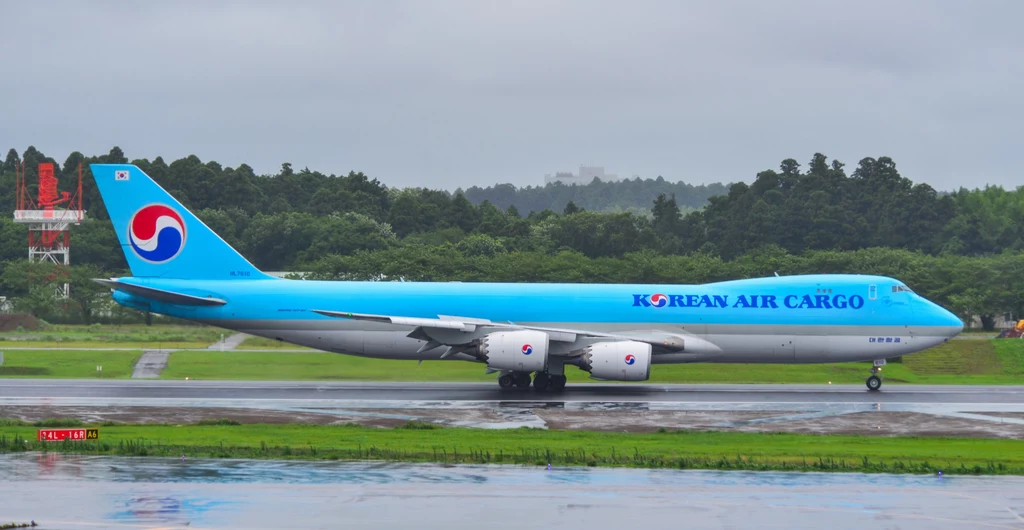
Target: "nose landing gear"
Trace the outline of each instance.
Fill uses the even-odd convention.
[[[875,361],[871,369],[871,374],[866,381],[866,385],[869,391],[879,391],[882,385],[882,380],[879,374],[881,373],[882,367],[887,362],[883,359]]]

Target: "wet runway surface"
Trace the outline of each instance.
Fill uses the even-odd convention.
[[[493,428],[524,427],[649,432],[662,428],[774,432],[983,437],[1024,439],[1024,387],[930,386],[889,386],[879,393],[852,386],[782,385],[576,385],[559,394],[539,394],[532,391],[501,392],[491,385],[466,383],[310,383],[276,382],[6,380],[0,383],[0,417],[34,421],[56,417],[77,418],[87,422],[179,423],[226,418],[248,423],[351,423],[387,427],[415,420],[454,426]]]
[[[578,468],[551,469],[504,466],[446,466],[421,464],[188,460],[25,454],[0,456],[0,521],[38,522],[41,529],[112,528],[408,528],[427,529],[480,528],[515,529],[543,527],[567,529],[624,528],[892,528],[911,529],[982,528],[1024,529],[1024,477],[958,477],[798,473],[723,472]]]
[[[0,398],[19,397],[51,397],[146,399],[161,398],[263,400],[319,400],[486,401],[544,401],[565,402],[588,401],[645,402],[730,402],[768,403],[785,402],[851,403],[986,403],[1024,404],[1024,386],[934,386],[888,385],[880,392],[868,392],[863,385],[743,385],[571,384],[563,393],[555,394],[527,391],[500,391],[495,383],[344,383],[224,381],[179,381],[13,380],[0,381]]]

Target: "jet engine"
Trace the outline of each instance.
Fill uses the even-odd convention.
[[[652,354],[652,348],[650,344],[632,341],[620,341],[618,342],[599,342],[588,347],[586,351],[579,359],[579,367],[584,370],[590,372],[592,378],[604,380],[633,381],[644,381],[649,379]]]
[[[547,367],[549,340],[548,335],[544,332],[528,330],[490,333],[483,338],[479,347],[481,356],[487,363],[489,368],[503,370],[509,370],[525,372],[544,371]]]

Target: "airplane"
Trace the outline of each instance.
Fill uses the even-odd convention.
[[[91,164],[91,169],[131,271],[131,276],[96,280],[111,289],[113,300],[124,306],[335,353],[387,359],[468,361],[486,365],[486,373],[496,373],[500,389],[564,390],[566,368],[575,366],[599,381],[648,381],[653,365],[681,363],[822,363],[874,361],[865,383],[870,392],[881,389],[880,371],[886,359],[910,354],[944,343],[961,332],[964,324],[954,314],[917,294],[899,280],[881,276],[837,274],[778,276],[694,285],[573,284],[289,280],[273,277],[261,272],[134,164]]]

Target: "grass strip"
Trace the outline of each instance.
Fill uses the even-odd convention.
[[[320,352],[274,352],[212,351],[181,351],[171,353],[167,369],[160,376],[166,379],[222,380],[387,381],[447,381],[494,382],[495,376],[485,374],[484,365],[457,361],[408,361],[367,358]],[[869,374],[870,363],[842,363],[837,364],[785,365],[743,364],[699,364],[653,365],[651,372],[651,383],[749,383],[862,384]],[[891,363],[884,368],[885,384],[904,383],[927,384],[1024,384],[1024,375],[1013,373],[918,373],[908,364]],[[566,373],[571,383],[589,382],[589,374],[574,368],[567,368]],[[1015,350],[1006,354],[1007,360],[1021,354]]]
[[[105,325],[96,324],[89,326],[53,325],[41,330],[0,332],[0,342],[19,342],[23,341],[44,342],[70,342],[79,343],[83,342],[152,343],[164,343],[168,342],[209,344],[231,335],[233,331],[207,326],[159,325],[150,326],[138,325]]]
[[[12,340],[10,341],[0,341],[0,352],[9,349],[26,349],[33,348],[57,350],[66,349],[199,349],[207,348],[212,343],[192,341],[136,341],[70,340],[46,341]]]
[[[222,380],[384,381],[448,381],[493,382],[496,376],[485,374],[483,365],[456,361],[402,361],[359,357],[320,352],[266,352],[205,350],[193,351],[176,351],[170,355],[168,368],[160,376],[166,379]],[[887,384],[920,384],[1001,385],[1024,384],[1024,340],[1004,339],[1000,340],[957,340],[904,358],[904,363],[888,363],[883,372]],[[742,383],[863,384],[871,363],[842,363],[801,365],[703,364],[655,365],[651,372],[651,383]],[[0,376],[43,377],[128,377],[140,352],[37,351],[7,350]],[[589,382],[589,374],[570,367],[566,372],[571,383]],[[92,343],[109,347],[142,346],[138,343]],[[186,344],[158,344],[164,348],[190,346]],[[95,365],[104,365],[103,373],[96,373]]]
[[[0,377],[88,378],[111,379],[129,378],[138,359],[142,355],[142,351],[91,351],[62,351],[4,350],[4,361],[0,368]],[[96,370],[99,365],[103,370]]]
[[[415,422],[391,429],[355,426],[235,424],[229,420],[198,425],[122,425],[101,427],[99,442],[36,442],[36,429],[12,422],[0,427],[0,452],[49,451],[98,455],[331,460],[372,460],[450,463],[556,465],[694,469],[872,472],[897,473],[1000,474],[1024,475],[1024,441],[996,439],[889,437],[677,431],[637,434],[582,431],[553,431],[525,428],[510,430],[451,428]]]
[[[291,350],[316,351],[314,349],[268,338],[249,336],[242,343],[238,345],[236,349],[243,350],[277,350],[284,349]]]

